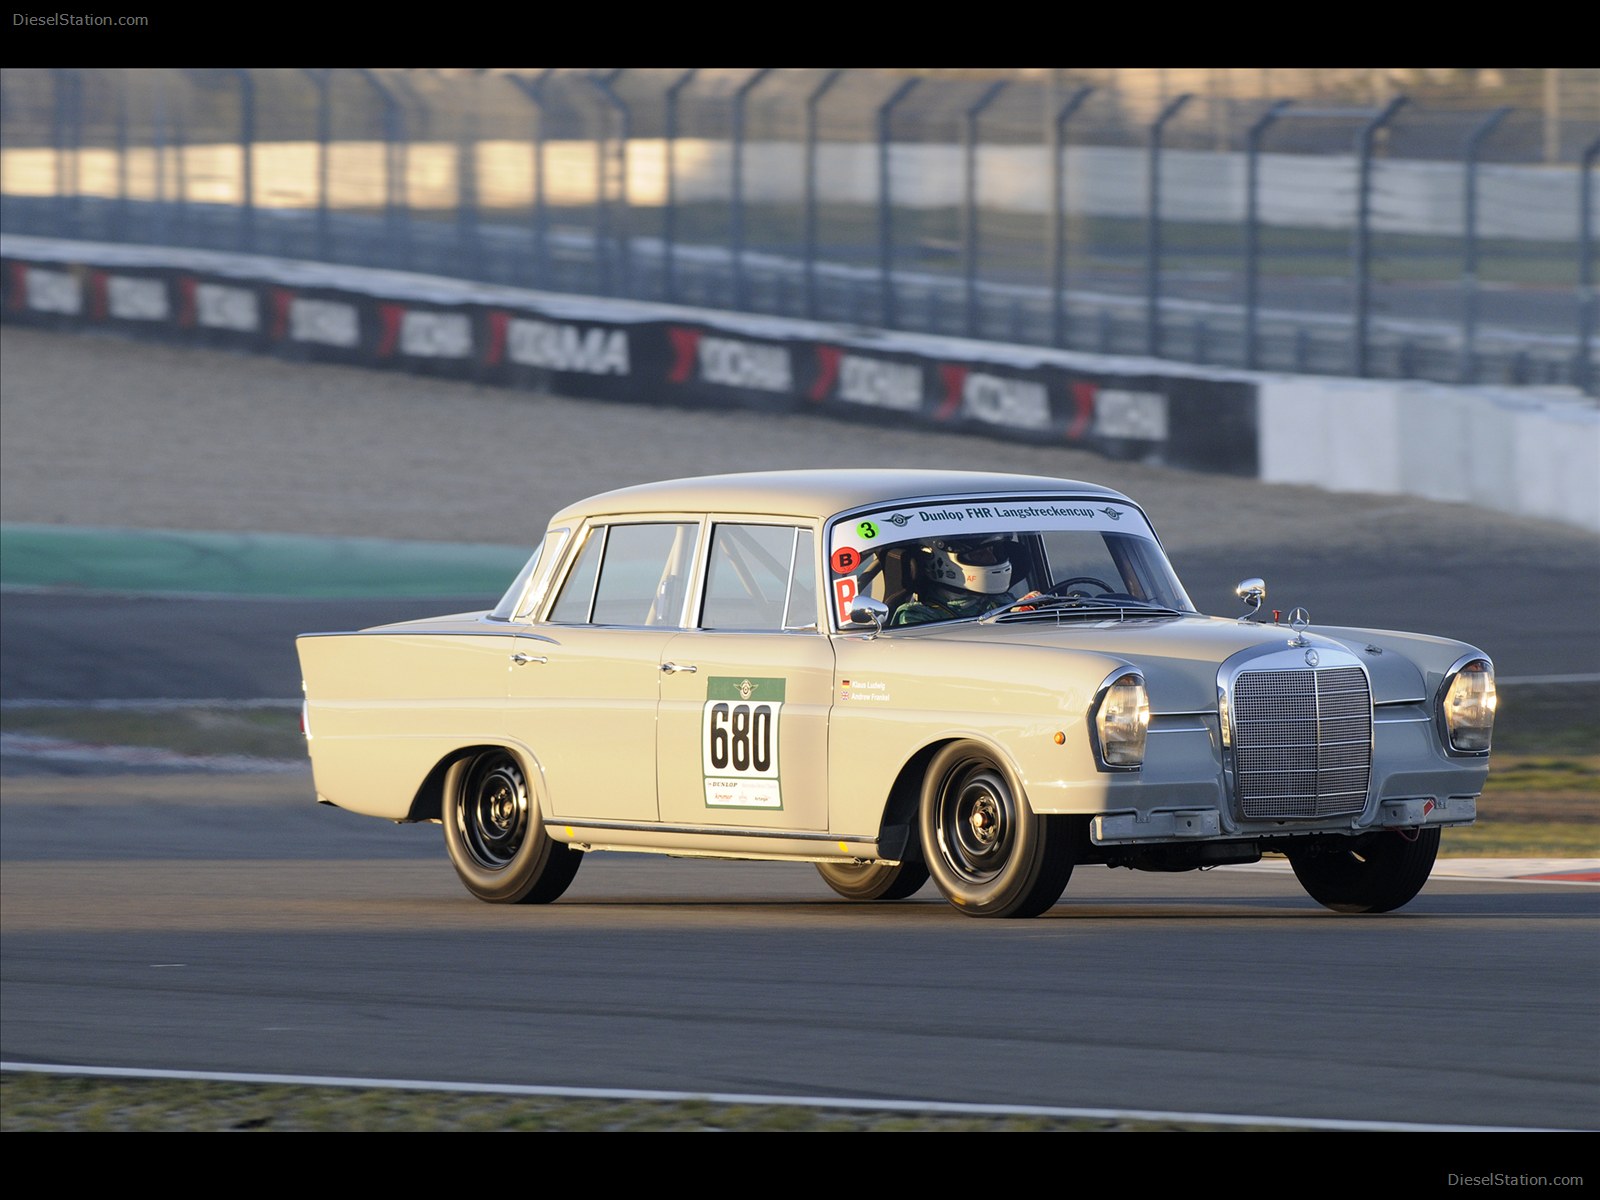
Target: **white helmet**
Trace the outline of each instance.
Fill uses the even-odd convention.
[[[1006,538],[988,538],[984,539],[968,539],[952,542],[939,541],[924,547],[922,564],[930,581],[946,588],[982,595],[997,595],[1007,592],[1011,585],[1013,567],[1006,554]]]

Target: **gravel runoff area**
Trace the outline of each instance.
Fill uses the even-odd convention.
[[[0,329],[0,507],[6,522],[149,528],[273,532],[532,545],[555,508],[582,496],[635,482],[728,471],[825,466],[892,466],[1007,470],[1095,481],[1124,490],[1145,506],[1170,551],[1291,545],[1370,552],[1388,545],[1453,547],[1458,563],[1490,561],[1537,541],[1592,555],[1595,538],[1577,528],[1411,498],[1342,494],[1107,460],[1089,452],[923,430],[900,430],[797,413],[672,408],[582,400],[365,368],[297,363],[264,356],[8,326]]]

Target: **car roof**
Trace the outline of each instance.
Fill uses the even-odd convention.
[[[716,512],[825,517],[865,506],[921,500],[989,496],[1076,495],[1128,500],[1121,492],[1088,482],[1020,474],[937,470],[887,469],[809,469],[725,474],[647,483],[605,492],[562,509],[553,519],[553,525],[600,515],[654,512]]]

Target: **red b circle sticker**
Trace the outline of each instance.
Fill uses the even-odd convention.
[[[859,566],[861,559],[859,552],[849,547],[842,547],[833,553],[830,561],[832,568],[836,574],[847,574],[853,571]]]

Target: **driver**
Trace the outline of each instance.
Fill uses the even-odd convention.
[[[1026,581],[1019,580],[1013,588],[1012,552],[1019,547],[1004,535],[932,540],[909,549],[906,556],[913,596],[897,608],[889,624],[898,626],[976,617],[1018,599],[1026,589]]]

